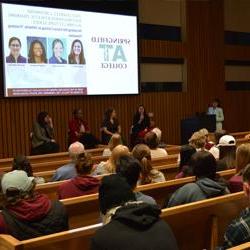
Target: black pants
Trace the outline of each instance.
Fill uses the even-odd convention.
[[[59,145],[57,143],[53,142],[46,142],[41,145],[35,148],[32,148],[31,153],[31,155],[35,155],[46,154],[55,153],[59,152]]]
[[[95,146],[101,143],[100,142],[93,134],[89,133],[85,133],[79,138],[79,142],[81,142],[85,147],[85,149],[89,149],[97,147]]]

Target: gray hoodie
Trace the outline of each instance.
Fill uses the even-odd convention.
[[[189,183],[180,188],[176,191],[174,193],[171,197],[169,201],[167,206],[170,207],[188,203],[197,201],[209,198],[215,197],[229,193],[229,191],[227,188],[226,184],[222,182],[218,182],[208,178],[201,178],[203,179],[199,179],[194,183]]]

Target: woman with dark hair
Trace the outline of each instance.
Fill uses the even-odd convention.
[[[10,52],[9,56],[6,57],[6,63],[26,63],[27,61],[27,59],[20,54],[21,46],[22,46],[21,43],[20,39],[16,37],[11,37],[9,40],[9,46]]]
[[[47,112],[40,112],[37,117],[37,121],[33,124],[32,139],[32,155],[46,154],[59,152],[59,146],[54,139],[54,131],[52,119],[48,114]]]
[[[18,156],[14,157],[12,164],[12,169],[11,171],[17,170],[21,170],[25,171],[28,177],[33,177],[33,172],[32,167],[29,160],[28,160],[26,156],[22,155],[16,155]],[[34,177],[34,181],[36,182],[36,184],[46,183],[45,182],[44,178],[40,177],[36,176],[38,177]]]
[[[195,153],[192,157],[190,163],[193,167],[194,174],[196,178],[196,183],[189,183],[180,188],[176,191],[174,193],[171,197],[169,201],[167,206],[170,207],[188,203],[197,201],[205,199],[220,196],[229,193],[229,191],[226,185],[222,180],[218,180],[216,174],[216,161],[212,154],[208,152],[204,151],[200,151]]]
[[[56,40],[53,40],[52,47],[53,56],[49,59],[49,63],[52,64],[66,64],[67,62],[66,60],[62,58],[63,50],[64,50],[64,46],[62,40],[58,39],[54,39]]]
[[[103,144],[107,145],[109,142],[113,134],[117,133],[120,134],[121,132],[121,127],[118,121],[115,109],[111,107],[106,110],[104,115],[104,119],[102,123],[101,130],[102,136],[102,144]]]
[[[84,55],[82,42],[79,40],[77,39],[72,42],[71,49],[70,53],[68,57],[68,63],[71,64],[83,64],[87,63],[85,61]]]
[[[77,141],[81,142],[85,147],[87,149],[91,148],[95,148],[99,143],[95,136],[90,133],[90,130],[87,122],[83,120],[83,111],[80,109],[75,109],[73,112],[73,119],[69,121],[69,145]]]
[[[33,40],[30,46],[29,52],[28,55],[28,63],[47,63],[46,51],[44,46],[42,42],[38,40]]]
[[[222,131],[222,123],[224,120],[224,116],[223,109],[221,107],[220,100],[216,98],[212,103],[212,104],[208,109],[208,110],[207,114],[210,115],[215,115],[216,117],[216,132]]]
[[[179,172],[176,176],[175,178],[183,178],[188,176],[192,176],[193,174],[193,170],[191,165],[190,167],[190,162],[192,155],[196,153],[196,149],[193,146],[189,145],[182,145],[180,151],[180,159],[179,168]]]
[[[139,136],[141,132],[148,129],[150,125],[150,120],[149,116],[146,111],[143,105],[140,105],[137,110],[133,118],[133,122],[131,134],[131,142],[132,146],[137,145],[135,144],[143,142],[143,137],[141,137]],[[143,135],[145,135],[144,133]]]

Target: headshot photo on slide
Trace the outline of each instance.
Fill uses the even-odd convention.
[[[28,58],[28,63],[32,63],[41,64],[47,63],[47,38],[41,37],[27,37]]]
[[[86,63],[84,55],[84,51],[82,43],[79,39],[76,39],[75,41],[74,39],[71,45],[70,53],[68,57],[68,63],[71,64],[84,64]]]
[[[21,49],[22,45],[21,40],[17,37],[11,37],[8,42],[9,51],[9,55],[6,58],[6,63],[26,63],[27,61],[27,59],[25,57],[21,56]]]
[[[67,60],[65,59],[67,55],[66,54],[67,49],[66,44],[66,39],[50,38],[48,40],[48,52],[49,64],[67,64]]]

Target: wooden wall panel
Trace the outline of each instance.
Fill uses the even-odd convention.
[[[62,151],[67,149],[67,122],[71,118],[73,109],[77,107],[82,108],[94,134],[100,136],[99,130],[104,110],[111,105],[116,108],[124,135],[127,139],[134,112],[139,104],[144,104],[147,110],[154,112],[156,122],[163,132],[163,140],[172,144],[180,144],[180,120],[184,118],[206,110],[209,102],[215,97],[221,98],[225,113],[225,128],[231,131],[238,131],[249,130],[250,124],[250,119],[248,115],[250,111],[250,103],[249,92],[235,92],[225,91],[224,76],[224,58],[241,58],[245,55],[245,60],[250,60],[250,54],[241,53],[239,49],[232,49],[224,48],[224,31],[223,0],[211,0],[203,1],[187,0],[186,7],[186,33],[184,42],[155,41],[145,40],[140,41],[140,50],[141,56],[156,57],[175,57],[180,58],[185,57],[187,62],[187,91],[179,92],[143,93],[139,95],[121,96],[51,97],[4,99],[0,99],[0,158],[13,156],[18,153],[28,154],[30,150],[29,132],[38,112],[46,109],[54,119],[56,136]]]

